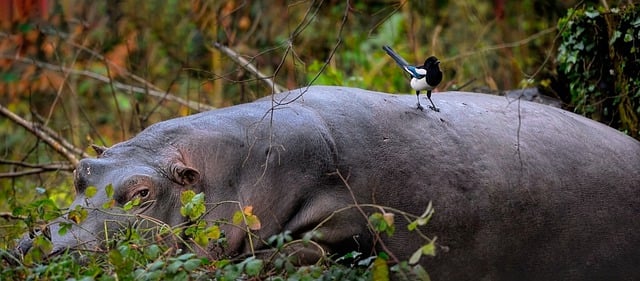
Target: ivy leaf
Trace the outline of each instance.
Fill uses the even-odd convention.
[[[590,18],[592,19],[597,17],[601,14],[596,10],[591,9],[586,11],[585,10],[585,15]]]
[[[160,247],[158,245],[154,244],[144,248],[144,254],[146,258],[151,259],[155,259],[160,256],[161,251]]]
[[[255,257],[251,257],[246,260],[245,261],[245,265],[244,269],[245,273],[249,276],[258,276],[258,275],[261,271],[263,267],[263,260],[254,258]]]
[[[184,262],[183,267],[186,270],[184,271],[190,272],[196,269],[202,262],[200,259],[191,259]]]
[[[183,262],[178,260],[174,260],[167,268],[167,272],[174,274],[177,273],[180,268],[183,264]]]

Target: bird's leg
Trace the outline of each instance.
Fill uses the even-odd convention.
[[[417,101],[417,109],[421,110],[421,111],[423,110],[423,106],[420,103],[419,97],[420,91],[416,91]]]
[[[437,112],[441,111],[437,108],[431,99],[431,90],[428,90],[427,92],[427,96],[432,105],[428,107],[431,109]]]

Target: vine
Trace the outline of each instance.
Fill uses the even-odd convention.
[[[640,113],[640,77],[637,72],[640,67],[640,6],[629,5],[625,7],[607,9],[590,6],[577,9],[570,9],[565,17],[559,20],[558,25],[562,38],[558,51],[558,70],[567,77],[569,89],[574,107],[575,112],[607,124],[624,132],[636,138],[640,139],[639,117]]]

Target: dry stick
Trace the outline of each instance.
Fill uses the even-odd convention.
[[[25,216],[13,215],[12,213],[8,212],[0,212],[0,218],[7,220],[24,220],[28,218]]]
[[[42,140],[63,156],[75,167],[79,162],[78,158],[71,152],[69,148],[74,146],[66,142],[56,141],[57,136],[49,135],[47,131],[42,129],[40,124],[28,121],[17,115],[12,112],[5,107],[0,104],[0,114],[4,115],[10,119],[15,123],[23,127],[29,131],[37,137]]]
[[[255,75],[262,81],[270,88],[272,89],[274,93],[278,93],[286,91],[286,88],[274,82],[272,78],[262,73],[252,64],[233,50],[217,42],[214,42],[213,46],[230,58],[236,63],[251,73]]]
[[[56,162],[44,164],[35,164],[18,161],[14,161],[10,160],[0,159],[0,164],[17,166],[31,169],[16,172],[12,172],[0,173],[0,178],[12,178],[46,172],[68,171],[72,171],[75,167],[67,163],[60,162]]]
[[[198,112],[215,109],[214,107],[194,101],[186,100],[163,91],[159,91],[153,89],[134,86],[114,81],[108,77],[103,75],[88,71],[68,68],[31,59],[22,57],[1,55],[0,58],[5,59],[9,59],[14,61],[33,65],[58,72],[64,72],[87,77],[106,83],[112,83],[113,87],[130,94],[133,93],[137,93],[146,94],[158,98],[174,102],[190,108]]]
[[[55,140],[61,143],[65,147],[73,153],[79,155],[83,158],[91,157],[90,155],[80,148],[75,146],[63,138],[52,129],[44,124],[46,120],[41,117],[34,112],[32,114],[36,120],[42,123],[33,122],[34,124],[38,124],[38,128],[46,134],[51,136]]]
[[[37,168],[15,172],[0,173],[0,178],[15,178],[30,175],[38,174],[46,172],[56,172],[64,170],[68,171],[72,171],[75,167],[68,165],[62,165],[60,166],[53,166],[49,167]]]

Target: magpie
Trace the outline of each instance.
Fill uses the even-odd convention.
[[[407,72],[411,78],[410,85],[416,92],[418,101],[417,105],[417,109],[424,110],[420,102],[419,97],[420,91],[427,90],[427,96],[432,105],[428,107],[439,113],[439,108],[437,108],[431,99],[432,90],[442,81],[443,74],[439,67],[440,62],[434,55],[427,58],[422,66],[411,66],[390,47],[385,45],[383,48],[389,56],[393,58],[397,64]]]

